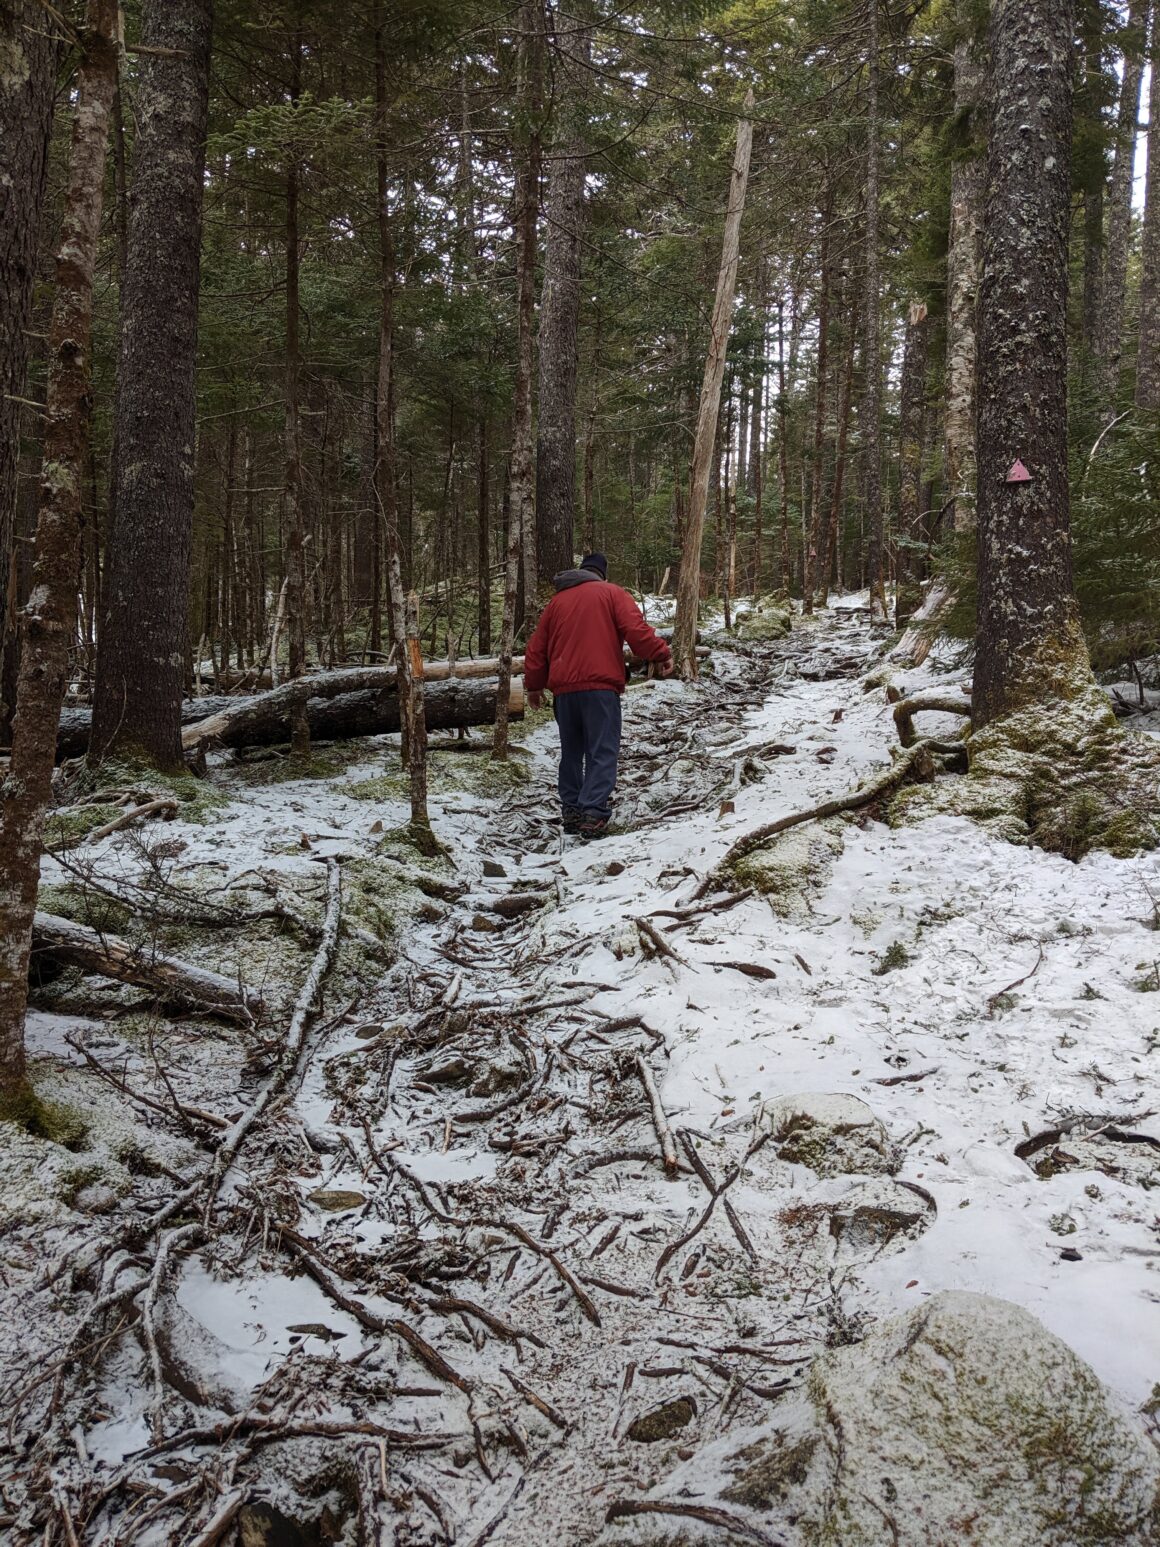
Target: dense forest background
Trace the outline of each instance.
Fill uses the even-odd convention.
[[[532,141],[538,153],[536,274],[541,497],[560,379],[574,373],[575,548],[605,548],[617,579],[645,591],[675,580],[729,168],[745,85],[754,86],[754,149],[707,520],[703,587],[708,594],[803,588],[812,527],[831,527],[813,560],[819,590],[869,583],[868,465],[880,442],[888,573],[968,572],[972,500],[969,436],[957,434],[955,287],[977,283],[956,244],[977,242],[984,6],[965,0],[879,6],[875,82],[870,82],[869,8],[847,0],[612,8],[587,0],[548,9],[477,4],[277,5],[219,0],[214,20],[200,261],[194,521],[186,677],[252,669],[267,651],[292,552],[287,465],[305,542],[302,630],[309,660],[331,665],[383,651],[386,587],[375,471],[387,422],[404,582],[419,591],[427,653],[487,653],[496,643],[507,527],[518,336],[517,185]],[[1155,290],[1157,203],[1133,172],[1139,115],[1147,100],[1148,5],[1083,0],[1072,179],[1071,432],[1078,584],[1090,639],[1103,662],[1156,649],[1156,367],[1138,359]],[[143,63],[139,6],[128,5],[94,300],[93,402],[76,681],[84,686],[94,671],[112,514],[117,352]],[[69,126],[67,69],[60,75],[21,431],[17,593],[27,590],[37,494],[52,248],[59,225]],[[578,286],[571,338],[556,295]],[[868,276],[867,222],[873,213],[880,273]],[[957,585],[961,620],[971,622],[972,586]],[[868,144],[878,148],[877,187],[867,188]],[[869,329],[882,387],[870,391]],[[379,371],[385,305],[390,366]],[[390,411],[375,410],[385,380]]]

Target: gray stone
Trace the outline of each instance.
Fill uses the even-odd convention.
[[[780,1159],[808,1166],[823,1178],[846,1174],[893,1175],[901,1165],[901,1157],[883,1125],[867,1104],[852,1095],[809,1093],[775,1099],[765,1105],[765,1118],[770,1127]]]
[[[856,1185],[831,1208],[830,1233],[840,1250],[861,1257],[870,1254],[876,1255],[892,1244],[902,1245],[922,1234],[936,1218],[937,1210],[934,1200],[924,1189],[908,1184],[882,1179]]]
[[[763,1527],[778,1527],[792,1547],[1065,1547],[1155,1547],[1160,1540],[1160,1460],[1154,1447],[1075,1353],[1021,1308],[986,1296],[946,1291],[873,1331],[862,1344],[834,1351],[816,1361],[807,1384],[808,1401],[790,1422],[725,1459],[725,1497],[760,1513]]]
[[[309,1193],[309,1201],[322,1211],[333,1212],[344,1211],[360,1207],[367,1202],[365,1195],[352,1190],[322,1188]]]

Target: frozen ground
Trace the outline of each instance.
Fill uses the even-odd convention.
[[[707,1441],[766,1420],[801,1383],[813,1355],[944,1288],[979,1290],[1023,1305],[1086,1359],[1131,1409],[1160,1382],[1160,1123],[1154,1114],[1160,1043],[1160,874],[1157,859],[1069,861],[994,841],[960,818],[892,828],[874,816],[796,828],[771,851],[772,892],[687,912],[695,884],[748,829],[851,788],[889,762],[895,733],[865,615],[845,598],[773,648],[717,657],[715,684],[648,683],[629,693],[619,832],[590,847],[562,843],[552,823],[553,727],[525,727],[528,781],[500,788],[463,752],[442,757],[431,812],[451,863],[424,867],[390,835],[406,814],[397,782],[375,787],[389,749],[369,742],[327,778],[242,787],[224,762],[213,778],[234,799],[203,824],[166,824],[170,872],[253,899],[274,887],[321,921],[322,860],[336,859],[363,890],[390,885],[394,965],[348,942],[287,1092],[239,1155],[198,1232],[173,1239],[168,1269],[131,1242],[103,1292],[136,1270],[159,1327],[159,1372],[133,1323],[88,1374],[22,1393],[75,1331],[94,1290],[83,1272],[126,1221],[156,1209],[178,1181],[121,1172],[129,1137],[181,1183],[199,1174],[215,1136],[164,1115],[171,1098],[234,1118],[269,1068],[276,1027],[242,1035],[188,1022],[125,1023],[120,989],[106,1018],[40,1010],[29,1027],[45,1084],[90,1108],[106,1169],[38,1140],[12,1147],[0,1263],[10,1310],[0,1342],[5,1378],[19,1391],[5,1492],[10,1527],[31,1537],[69,1508],[81,1541],[220,1540],[260,1496],[294,1516],[326,1507],[364,1540],[520,1545],[596,1541],[609,1505],[654,1485]],[[822,1175],[770,1134],[802,1097],[864,1101],[873,1152]],[[190,936],[199,961],[267,984],[277,1020],[309,966],[313,946],[244,933]],[[117,834],[88,856],[122,882],[142,867],[141,844]],[[675,1130],[679,1173],[665,1176],[642,1067]],[[949,658],[897,676],[907,689],[964,680]],[[156,1106],[96,1081],[78,1046]],[[29,1447],[38,1424],[49,1433],[37,1475]],[[283,1442],[254,1441],[257,1414]],[[658,1411],[677,1426],[649,1439]]]

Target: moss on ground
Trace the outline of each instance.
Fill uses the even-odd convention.
[[[771,596],[765,595],[739,604],[733,621],[733,632],[738,639],[747,642],[764,642],[782,638],[790,633],[792,625],[792,612],[787,605]]]
[[[68,849],[77,845],[92,832],[97,830],[123,813],[124,808],[111,802],[62,807],[51,812],[46,821],[44,836],[44,845],[47,850]]]
[[[733,867],[733,878],[742,887],[750,886],[768,898],[774,911],[782,918],[799,917],[810,913],[813,900],[825,885],[844,847],[843,830],[846,823],[839,818],[793,828],[773,839],[769,845],[743,858]]]
[[[350,766],[366,760],[366,749],[357,739],[320,746],[313,744],[309,757],[296,760],[280,750],[266,749],[261,757],[236,757],[229,767],[229,781],[248,787],[259,788],[287,782],[331,780],[341,776]]]
[[[39,910],[108,933],[123,934],[131,927],[134,916],[128,907],[78,882],[69,882],[61,884],[42,883],[38,892],[37,906]]]
[[[495,761],[487,751],[471,752],[447,752],[431,751],[428,761],[429,794],[438,796],[462,792],[498,798],[527,782],[529,776],[526,762],[515,751],[504,761]],[[351,782],[343,791],[355,799],[382,803],[408,801],[410,789],[408,775],[399,768],[383,774]]]
[[[104,762],[93,769],[84,766],[73,783],[71,793],[76,797],[112,790],[132,790],[157,796],[170,795],[178,804],[177,818],[183,822],[204,823],[229,802],[230,796],[219,789],[208,779],[199,778],[190,773],[164,773],[145,765],[122,760]],[[66,808],[68,812],[100,809],[108,811],[105,821],[124,812],[122,806]],[[63,811],[53,815],[67,814]]]
[[[1075,861],[1096,850],[1127,858],[1160,845],[1160,799],[1157,794],[1160,750],[1150,738],[1122,730],[1107,700],[1089,681],[1071,698],[1036,704],[995,721],[968,737],[969,771],[965,778],[941,779],[932,784],[907,786],[896,793],[889,806],[889,821],[896,826],[938,814],[965,815],[1005,841],[1033,845]]]

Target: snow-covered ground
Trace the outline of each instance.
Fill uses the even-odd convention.
[[[335,989],[273,1139],[244,1153],[229,1197],[252,1215],[229,1249],[185,1250],[174,1283],[181,1338],[210,1410],[237,1413],[300,1385],[326,1410],[454,1437],[431,1464],[406,1460],[406,1481],[421,1492],[396,1505],[401,1542],[437,1540],[439,1510],[467,1541],[519,1544],[594,1541],[607,1503],[663,1477],[665,1447],[624,1442],[634,1422],[660,1401],[696,1394],[680,1451],[766,1417],[818,1351],[945,1288],[978,1290],[1022,1305],[1069,1343],[1133,1409],[1160,1383],[1160,1119],[1160,866],[1156,858],[1067,860],[997,841],[965,820],[941,816],[899,828],[862,816],[794,829],[771,851],[781,884],[727,908],[687,912],[697,883],[747,830],[851,788],[889,762],[896,733],[882,687],[865,683],[882,665],[855,597],[845,599],[763,655],[716,657],[716,684],[645,683],[628,694],[619,831],[592,846],[561,840],[551,821],[555,734],[550,723],[524,729],[529,779],[503,792],[448,753],[433,786],[432,816],[463,897],[431,900],[400,922],[389,973],[364,962]],[[256,868],[309,898],[321,890],[320,857],[370,864],[406,813],[397,787],[364,799],[389,750],[376,741],[333,777],[244,789],[206,825],[168,824],[184,869],[216,865],[222,885]],[[821,1175],[766,1142],[772,1113],[804,1096],[860,1098],[880,1121],[891,1162],[876,1174]],[[87,1457],[110,1475],[150,1441],[150,1383],[138,1348],[112,1356],[85,1422]],[[473,1388],[455,1391],[287,1258],[262,1246],[266,1204],[375,1315],[405,1316]],[[81,1076],[65,1030],[112,1056],[138,1089],[163,1094],[140,1047],[115,1029],[36,1013],[31,1046],[76,1089]],[[215,1084],[185,1038],[173,1060],[183,1099],[237,1110],[226,1073]],[[680,1175],[666,1178],[636,1059],[650,1068],[678,1142]],[[33,1209],[56,1249],[74,1248],[94,1226],[75,1202]],[[514,1344],[473,1314],[436,1305],[440,1284],[518,1329]],[[895,674],[908,690],[963,680],[938,652],[922,669]],[[91,854],[110,875],[138,863],[131,840],[116,834]],[[242,938],[215,946],[223,973],[260,960]],[[489,907],[525,889],[546,905],[509,920]],[[14,1297],[30,1279],[25,1255],[4,1261]],[[1058,1136],[1022,1159],[1016,1148],[1053,1129]]]

